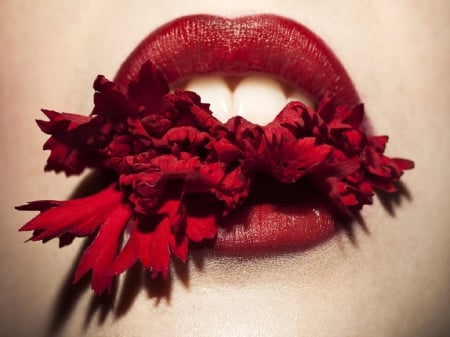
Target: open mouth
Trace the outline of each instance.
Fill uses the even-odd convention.
[[[311,105],[320,101],[325,94],[331,95],[336,103],[353,107],[360,102],[358,95],[343,66],[323,41],[305,27],[288,19],[272,15],[249,16],[232,19],[207,15],[197,15],[177,19],[163,26],[148,36],[130,55],[118,72],[115,82],[126,88],[131,81],[135,80],[143,64],[148,61],[154,62],[164,75],[169,83],[179,83],[200,77],[213,74],[225,77],[238,76],[245,78],[247,74],[262,73],[293,87],[295,92],[303,93],[296,96]],[[219,220],[219,230],[213,250],[222,254],[256,254],[309,248],[331,237],[340,227],[340,218],[325,196],[305,179],[295,184],[284,184],[269,176],[254,180],[249,197],[243,205],[226,217]],[[253,122],[270,121],[285,105],[281,105],[270,114],[255,111],[249,119]],[[214,90],[215,82],[205,84],[198,92],[204,101],[201,90]],[[222,120],[232,116],[222,111]],[[248,118],[242,110],[237,112]],[[187,89],[197,88],[188,84]],[[253,94],[254,99],[258,101],[257,94]]]

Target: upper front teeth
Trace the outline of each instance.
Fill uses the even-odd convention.
[[[200,78],[196,78],[190,81],[185,88],[185,90],[193,91],[200,95],[202,103],[210,103],[210,109],[215,117],[225,123],[232,115],[231,108],[233,104],[233,96],[224,78],[219,76],[207,76]]]
[[[233,90],[224,78],[220,76],[207,76],[193,79],[186,85],[185,90],[193,91],[201,96],[202,102],[211,104],[210,109],[215,117],[223,122],[234,116],[239,115],[254,123],[264,125],[270,122],[282,109],[289,101],[298,100],[312,107],[311,100],[297,91],[286,92],[287,90],[277,81],[267,76],[259,75],[250,75],[241,79]]]
[[[239,82],[234,92],[233,99],[233,115],[239,115],[254,123],[264,125],[270,122],[279,113],[286,103],[286,95],[284,94],[282,86],[278,82],[271,78],[262,76],[253,76],[255,75],[246,77]]]

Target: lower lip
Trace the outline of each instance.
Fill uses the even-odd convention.
[[[197,15],[178,19],[163,26],[148,36],[130,55],[121,67],[115,79],[116,83],[123,88],[127,88],[129,83],[135,79],[143,63],[149,60],[157,65],[169,83],[175,83],[196,76],[214,73],[221,73],[225,75],[238,75],[250,72],[261,72],[281,79],[310,94],[318,101],[326,93],[332,95],[337,103],[353,106],[361,102],[348,74],[333,53],[320,38],[303,26],[286,18],[270,15],[250,16],[232,19],[206,15]],[[323,197],[317,193],[309,186],[295,190],[295,197],[288,200],[250,201],[222,220],[214,247],[214,251],[226,255],[254,255],[287,251],[308,249],[332,237],[342,225]],[[261,185],[264,191],[272,191],[271,187],[264,188],[265,181],[255,183]]]
[[[317,199],[301,205],[293,203],[268,203],[245,206],[239,209],[225,221],[225,226],[219,228],[217,239],[214,244],[215,253],[226,255],[265,255],[283,252],[302,251],[311,248],[333,236],[339,227],[335,218],[327,208]]]
[[[317,244],[330,238],[340,227],[338,219],[343,221],[344,218],[333,211],[333,207],[306,181],[301,181],[291,185],[283,185],[267,177],[261,177],[255,181],[258,191],[251,190],[249,198],[249,206],[239,208],[231,215],[222,219],[217,238],[213,248],[216,253],[227,255],[263,255],[309,249]],[[264,195],[264,191],[270,191],[270,196]]]

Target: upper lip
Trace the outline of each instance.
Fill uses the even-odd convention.
[[[289,19],[272,15],[249,16],[232,19],[208,15],[196,15],[180,18],[166,24],[152,33],[134,50],[123,64],[116,75],[115,82],[125,89],[135,79],[142,65],[149,60],[156,64],[170,84],[192,77],[211,73],[238,74],[249,72],[261,72],[280,78],[307,92],[319,101],[325,93],[332,95],[337,103],[353,107],[361,101],[345,69],[328,46],[318,37],[305,27]],[[220,230],[215,245],[216,250],[228,253],[280,251],[289,248],[307,248],[320,242],[334,234],[338,226],[337,218],[321,197],[308,186],[306,191],[287,202],[285,198],[275,197],[270,200],[252,200],[233,215],[222,221],[227,225],[232,225]],[[289,187],[276,183],[269,183],[270,194],[281,195],[292,192]],[[268,180],[262,179],[259,184],[266,184]],[[264,193],[264,189],[254,193]]]
[[[289,19],[269,14],[254,15],[232,19],[209,15],[196,15],[179,18],[164,25],[149,35],[129,56],[117,73],[115,81],[125,88],[131,80],[135,79],[143,63],[149,60],[156,64],[170,84],[189,77],[212,73],[222,72],[226,74],[244,73],[253,71],[266,73],[280,78],[307,92],[317,99],[327,92],[334,94],[337,101],[351,107],[360,102],[359,97],[347,72],[329,47],[316,35],[304,26]]]

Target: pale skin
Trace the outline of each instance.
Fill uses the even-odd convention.
[[[450,239],[448,205],[450,178],[448,147],[450,141],[448,108],[450,104],[449,67],[449,4],[445,0],[429,2],[411,1],[381,2],[359,1],[280,1],[230,1],[223,3],[201,0],[188,2],[167,1],[152,5],[145,1],[132,1],[126,4],[107,1],[85,2],[28,2],[2,1],[0,5],[1,29],[0,87],[2,160],[0,250],[2,273],[0,280],[1,336],[46,336],[50,334],[68,336],[435,336],[444,336],[450,329]],[[295,19],[320,35],[337,54],[354,80],[376,132],[390,135],[388,155],[409,157],[416,162],[416,169],[406,173],[403,179],[406,190],[390,214],[377,196],[373,206],[364,209],[362,213],[366,226],[354,226],[353,238],[343,233],[309,251],[262,259],[225,259],[203,254],[173,271],[170,285],[164,287],[133,282],[120,283],[112,306],[97,299],[84,283],[70,291],[70,274],[83,241],[79,240],[61,250],[56,243],[23,243],[29,236],[16,230],[31,217],[30,213],[13,211],[13,206],[31,200],[68,198],[82,178],[68,178],[41,171],[48,154],[40,149],[47,136],[40,133],[33,120],[41,117],[40,107],[87,115],[92,107],[92,81],[98,73],[112,78],[122,61],[141,39],[161,24],[181,15],[207,13],[233,16],[261,13],[274,13]],[[105,320],[100,324],[102,311],[94,302],[105,303]]]

